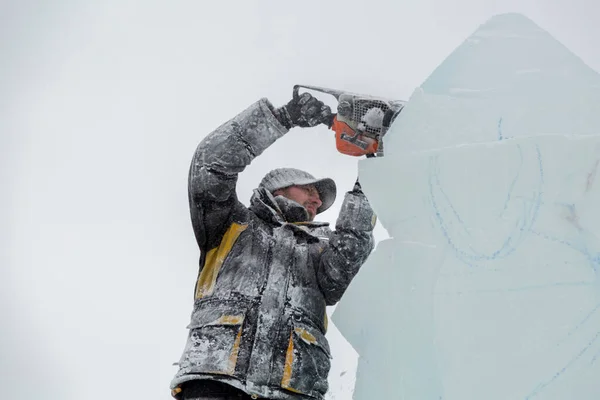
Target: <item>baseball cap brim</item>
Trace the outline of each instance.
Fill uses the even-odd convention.
[[[332,206],[336,198],[337,190],[335,182],[329,178],[325,178],[317,181],[314,184],[319,194],[322,205],[318,208],[317,213],[321,213],[325,211]]]
[[[336,198],[337,192],[337,188],[335,183],[332,179],[328,178],[324,178],[322,179],[309,179],[296,181],[292,184],[301,186],[304,185],[314,185],[319,194],[320,199],[322,203],[320,207],[317,210],[317,215],[325,211],[332,206]]]

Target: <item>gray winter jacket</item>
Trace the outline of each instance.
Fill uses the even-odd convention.
[[[212,379],[221,381],[243,390],[257,398],[282,399],[322,399],[328,388],[327,378],[330,367],[330,350],[326,337],[326,305],[333,305],[338,301],[372,250],[375,216],[365,196],[359,191],[347,192],[333,233],[326,223],[288,223],[272,194],[264,189],[255,189],[249,208],[245,206],[236,197],[237,175],[270,145],[288,131],[275,117],[268,99],[262,99],[208,135],[198,146],[191,165],[189,179],[189,196],[192,224],[201,253],[199,274],[195,288],[195,299],[187,343],[179,363],[179,370],[171,384],[174,394],[178,393],[181,383],[196,379]]]

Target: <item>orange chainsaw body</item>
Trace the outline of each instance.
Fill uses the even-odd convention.
[[[333,121],[331,128],[335,133],[336,143],[336,147],[338,151],[344,154],[357,157],[365,155],[369,155],[377,153],[378,147],[378,141],[372,138],[362,135],[354,130],[346,123],[338,120],[337,115]]]

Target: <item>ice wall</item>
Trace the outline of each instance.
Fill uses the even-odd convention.
[[[391,239],[381,242],[332,315],[334,323],[360,354],[354,399],[417,399],[421,400],[600,399],[600,75],[530,20],[519,14],[504,14],[491,18],[463,43],[433,73],[415,93],[385,138],[386,157],[360,162],[361,181]]]

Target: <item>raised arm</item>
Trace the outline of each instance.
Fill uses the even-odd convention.
[[[328,247],[322,253],[317,272],[318,279],[321,290],[325,297],[327,305],[334,305],[339,301],[354,277],[367,259],[374,247],[373,231],[376,221],[376,217],[366,197],[357,182],[351,192],[346,193],[342,207],[336,223],[335,230],[330,238]]]
[[[245,210],[244,206],[237,200],[236,189],[238,174],[268,147],[294,127],[310,127],[331,121],[331,109],[307,93],[300,95],[294,91],[294,97],[284,106],[275,109],[266,98],[260,100],[212,132],[198,145],[192,161],[189,173],[189,197],[191,217],[197,241],[200,249],[207,251],[219,244],[223,234],[231,224],[235,210]]]
[[[237,207],[243,207],[237,198],[236,189],[238,174],[268,147],[289,130],[275,117],[277,112],[267,99],[263,98],[206,136],[197,147],[190,167],[188,188],[191,218],[199,248],[206,251],[217,245],[220,238],[232,221],[232,214]]]

